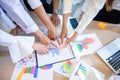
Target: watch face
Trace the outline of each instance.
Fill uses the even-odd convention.
[[[58,10],[55,10],[52,12],[58,14]]]

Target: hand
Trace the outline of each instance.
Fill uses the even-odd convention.
[[[60,25],[60,20],[57,14],[55,13],[54,12],[51,16],[51,20],[54,25],[57,26],[59,23]]]
[[[66,40],[64,44],[67,45],[71,42],[75,40],[78,34],[76,31],[75,31],[70,38]]]
[[[38,30],[34,32],[34,36],[35,35],[38,37],[42,44],[47,45],[51,43],[51,41],[46,35],[41,32],[42,31],[38,29]]]
[[[63,45],[64,39],[66,36],[67,38],[68,31],[66,26],[63,26],[60,36],[61,36],[61,42]]]
[[[16,27],[10,31],[10,35],[11,34],[15,36],[22,30],[20,26],[18,25],[16,25]]]
[[[53,40],[57,39],[57,35],[55,31],[55,29],[51,29],[53,28],[49,29],[48,30],[48,37],[52,40]]]
[[[44,45],[40,43],[34,43],[33,46],[33,48],[37,51],[42,55],[48,53],[49,52],[47,46]]]

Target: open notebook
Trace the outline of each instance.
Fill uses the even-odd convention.
[[[104,62],[117,74],[120,74],[120,38],[116,38],[116,39],[109,43],[105,46],[98,50],[97,53],[101,58],[101,60],[102,58]]]

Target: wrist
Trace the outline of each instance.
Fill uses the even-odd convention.
[[[53,14],[58,14],[58,10],[53,10]]]

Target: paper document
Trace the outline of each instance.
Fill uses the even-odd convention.
[[[72,44],[71,45],[73,50],[75,54],[75,57],[80,57],[82,55],[90,54],[95,52],[100,48],[103,46],[101,42],[95,33],[91,34],[79,35],[75,41],[70,43]]]
[[[37,62],[37,65],[38,67],[46,65],[51,64],[57,63],[62,61],[71,59],[75,58],[73,51],[70,45],[66,48],[62,49],[55,48],[49,49],[49,53],[48,53],[44,55],[40,55],[37,51],[36,54],[36,56],[37,60],[36,58]]]

